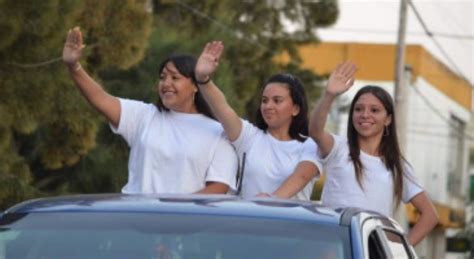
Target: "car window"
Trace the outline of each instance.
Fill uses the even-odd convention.
[[[404,240],[403,236],[399,233],[384,229],[384,231],[383,232],[386,238],[388,247],[390,249],[391,255],[395,258],[409,258],[409,253]]]
[[[379,235],[378,235],[376,231],[373,231],[369,236],[369,240],[368,244],[369,250],[369,258],[372,259],[384,259],[388,257],[384,248],[381,240]]]
[[[385,258],[402,259],[411,258],[410,253],[407,248],[407,245],[405,240],[401,234],[387,229],[378,228],[370,233],[369,238],[369,259],[381,259]]]
[[[207,215],[136,213],[77,213],[43,213],[29,214],[14,220],[0,221],[0,259],[43,258],[61,258],[65,259],[88,258],[115,258],[139,258],[198,259],[277,258],[351,258],[349,235],[348,227],[303,221],[280,220],[264,218]]]

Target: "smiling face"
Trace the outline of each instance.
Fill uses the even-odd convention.
[[[388,113],[381,101],[371,93],[366,93],[361,95],[354,105],[352,117],[352,122],[355,129],[360,137],[365,138],[377,137],[381,138],[383,134],[385,126],[388,126],[391,122],[391,117]]]
[[[188,113],[193,113],[197,112],[194,102],[194,96],[197,91],[197,86],[193,83],[191,78],[186,77],[179,72],[176,67],[172,62],[167,62],[160,74],[158,86],[159,95],[164,106],[169,109],[174,111]]]
[[[299,106],[294,103],[290,95],[290,92],[286,84],[277,82],[267,84],[263,91],[262,98],[260,106],[260,111],[265,122],[268,126],[269,131],[270,130],[286,128],[288,132],[288,129],[292,121],[293,117],[299,113]]]

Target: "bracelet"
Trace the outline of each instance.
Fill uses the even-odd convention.
[[[79,71],[82,67],[80,63],[79,62],[75,64],[73,68],[70,68],[70,70],[75,72]]]
[[[210,82],[211,78],[212,77],[208,76],[208,79],[204,81],[198,81],[196,78],[196,83],[200,85],[204,85]]]

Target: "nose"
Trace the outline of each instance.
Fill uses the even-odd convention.
[[[261,104],[262,109],[265,110],[272,109],[273,107],[273,106],[272,102],[268,101],[269,102],[265,102]]]
[[[158,87],[159,89],[170,86],[170,81],[171,83],[170,79],[166,78],[163,78],[159,80],[158,83]]]
[[[364,118],[369,116],[369,109],[363,109],[361,114],[362,118],[363,116]]]

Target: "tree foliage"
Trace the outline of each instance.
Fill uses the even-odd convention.
[[[333,0],[313,1],[298,0],[280,1],[260,1],[254,0],[240,1],[224,0],[218,1],[154,0],[154,11],[160,24],[167,24],[184,34],[183,40],[192,39],[196,42],[203,42],[196,47],[201,48],[206,40],[222,40],[226,48],[223,59],[224,63],[228,65],[232,80],[220,84],[221,88],[224,84],[230,91],[226,94],[233,103],[233,107],[241,114],[252,119],[259,98],[261,85],[271,74],[282,71],[290,72],[307,77],[308,73],[313,76],[311,80],[305,82],[312,95],[318,92],[314,90],[317,77],[309,71],[299,69],[300,59],[297,53],[297,48],[302,44],[310,42],[319,42],[315,32],[317,28],[331,25],[336,21],[338,13],[337,2]],[[274,58],[284,51],[290,54],[291,60],[289,66],[279,66],[274,62]],[[293,24],[294,29],[288,31],[288,24]]]
[[[112,66],[128,68],[141,60],[146,46],[151,26],[151,14],[146,11],[146,1],[122,1],[119,6],[115,1],[76,1],[68,0],[25,1],[1,0],[0,6],[3,11],[0,20],[0,61],[0,144],[0,207],[34,196],[63,192],[65,188],[54,184],[54,179],[61,178],[62,168],[73,166],[96,145],[96,136],[101,122],[96,113],[83,99],[73,84],[60,60],[65,37],[67,30],[77,24],[81,25],[90,45],[87,49],[84,65],[89,68],[99,69],[103,66]]]

